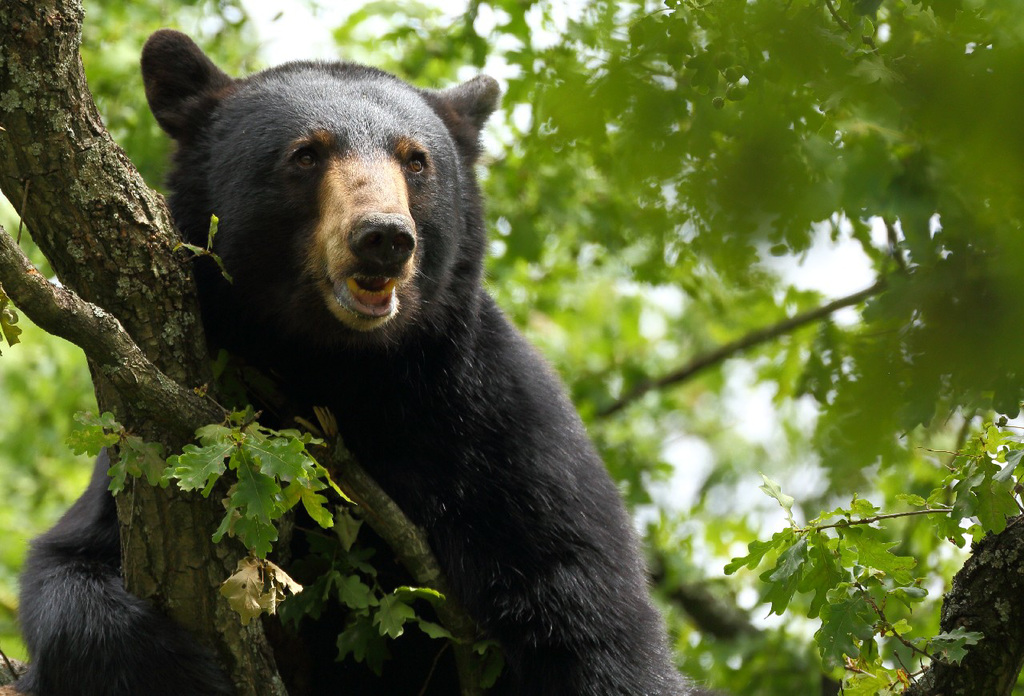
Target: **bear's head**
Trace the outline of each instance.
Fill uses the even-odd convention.
[[[479,152],[479,131],[499,99],[498,83],[484,75],[444,91],[420,90],[383,71],[355,64],[332,62],[294,62],[237,80],[226,75],[183,33],[163,29],[148,39],[141,57],[147,99],[159,124],[179,144],[170,178],[172,215],[185,240],[205,247],[212,214],[220,218],[213,248],[232,280],[228,283],[213,263],[202,263],[198,271],[205,321],[214,341],[231,348],[232,338],[251,341],[256,333],[325,346],[392,344],[412,327],[439,330],[477,307],[485,242],[473,166]]]

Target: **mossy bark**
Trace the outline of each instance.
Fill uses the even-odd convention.
[[[943,632],[959,628],[984,634],[984,638],[976,645],[969,647],[966,656],[959,664],[933,663],[924,675],[905,693],[910,696],[1008,696],[1012,693],[1024,662],[1024,563],[1024,518],[1018,516],[1001,533],[987,536],[972,547],[972,555],[954,578],[951,590],[944,596],[940,627]]]
[[[209,365],[187,256],[172,252],[178,240],[162,197],[148,188],[122,150],[107,135],[86,84],[79,53],[83,12],[79,0],[11,0],[0,4],[0,188],[17,209],[63,285],[116,317],[149,362],[181,387],[189,389],[210,383]],[[235,680],[239,694],[285,694],[258,621],[244,628],[217,591],[244,551],[233,544],[214,545],[210,537],[224,511],[216,499],[206,500],[139,482],[118,495],[126,583],[130,590],[153,602],[219,654]],[[133,366],[128,366],[128,385],[112,382],[102,360],[90,361],[100,409],[113,411],[128,430],[173,452],[180,448],[204,422],[183,413],[158,389],[147,392],[131,388]]]

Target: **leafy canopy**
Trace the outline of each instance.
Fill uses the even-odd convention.
[[[1024,97],[1017,85],[1024,66],[1024,17],[1016,0],[673,0],[626,3],[586,0],[570,10],[560,2],[474,1],[453,21],[431,4],[379,2],[364,4],[335,32],[340,54],[388,67],[425,86],[442,86],[479,68],[505,77],[504,112],[489,133],[482,174],[492,236],[488,281],[501,304],[562,373],[611,471],[646,521],[653,567],[687,673],[736,694],[813,693],[823,672],[838,679],[851,659],[845,693],[896,693],[913,677],[901,667],[934,659],[957,661],[976,637],[938,631],[937,592],[959,566],[967,537],[998,530],[1016,510],[1020,452],[1019,411],[1024,375],[1019,366],[1021,274]],[[44,528],[73,492],[40,484],[40,476],[62,482],[88,463],[68,464],[46,446],[64,439],[69,414],[89,408],[84,367],[68,372],[67,348],[52,348],[24,322],[23,341],[0,358],[0,470],[15,491],[14,518]],[[144,105],[135,62],[144,35],[166,21],[164,3],[91,1],[86,26],[85,65],[107,123],[152,184],[160,181],[167,146]],[[714,348],[866,287],[870,297],[846,310],[783,332],[674,386],[650,390],[613,415],[601,415],[625,396]],[[338,649],[361,660],[383,660],[381,637],[409,623],[398,597],[378,620],[370,572],[344,566],[328,588],[369,613],[345,632]],[[231,3],[181,2],[173,15],[227,66],[240,74],[254,66],[245,14]],[[696,584],[750,620],[741,640],[717,640],[710,622],[697,633],[678,599]],[[238,454],[236,500],[255,504],[240,528],[265,529],[279,494],[253,473],[271,453]],[[182,477],[201,491],[221,472],[213,443],[237,453],[243,447],[219,430],[184,456]],[[9,630],[16,556],[1,556],[0,630]],[[802,280],[804,271],[828,261],[828,278],[812,286]],[[781,625],[758,620],[771,611],[787,613]],[[287,603],[309,601],[309,588]]]

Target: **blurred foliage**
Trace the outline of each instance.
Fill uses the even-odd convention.
[[[92,469],[89,458],[74,457],[65,445],[65,439],[74,426],[69,416],[79,410],[96,407],[89,377],[80,350],[61,340],[50,337],[21,317],[19,324],[24,330],[19,344],[4,351],[0,361],[0,475],[6,489],[0,507],[0,535],[5,541],[0,547],[0,649],[14,657],[24,657],[14,620],[17,603],[16,575],[21,566],[30,538],[52,524],[84,489]]]
[[[837,613],[866,616],[853,576],[829,580],[848,593],[823,598],[792,555],[786,571],[773,568],[819,512],[841,509],[854,516],[869,499],[880,514],[907,510],[910,495],[952,505],[973,475],[958,469],[996,438],[981,423],[1019,416],[1024,376],[1017,353],[1024,331],[1015,311],[1022,294],[1024,141],[1019,122],[1024,96],[1015,86],[1024,67],[1024,17],[1016,0],[667,0],[656,2],[473,0],[455,18],[427,2],[372,2],[359,6],[334,32],[340,55],[389,68],[425,87],[443,87],[483,69],[504,79],[503,112],[492,122],[481,167],[491,229],[489,284],[500,303],[561,372],[602,453],[643,525],[683,668],[695,678],[736,694],[819,693],[821,676],[844,677],[837,655],[862,650],[878,671],[915,661],[897,641],[862,633],[819,650]],[[147,110],[136,66],[140,43],[158,25],[189,30],[228,72],[240,75],[258,65],[253,35],[239,6],[228,2],[94,2],[88,3],[84,60],[107,125],[153,185],[160,184],[168,148]],[[84,372],[43,379],[35,360],[72,353],[26,328],[22,343],[0,357],[0,473],[46,494],[14,495],[5,509],[21,546],[0,556],[0,613],[27,538],[53,518],[72,475],[81,484],[89,467],[73,459],[35,423],[67,429],[74,395],[88,392]],[[923,641],[938,634],[937,604],[965,555],[948,537],[950,519],[918,514],[867,525],[873,547],[913,561],[913,602],[890,604],[885,617]],[[653,390],[613,416],[600,415],[635,387],[678,368],[715,347],[879,281],[885,286],[857,309],[799,328],[670,388]],[[677,601],[679,589],[696,583],[747,618],[751,627],[726,640],[710,624],[697,628]],[[773,535],[786,541],[765,550],[765,569],[723,575],[727,563]],[[843,573],[857,564],[857,555],[819,533],[793,554],[837,555]],[[759,489],[762,471],[791,496],[791,521]],[[808,286],[800,263],[828,257],[833,278]],[[962,510],[989,528],[1012,508],[1004,496],[995,507]],[[1001,472],[1020,432],[999,428],[1003,450],[986,454]],[[908,580],[898,560],[871,577]],[[979,480],[990,486],[1003,475],[989,466]],[[777,583],[791,580],[783,603]],[[785,607],[785,621],[765,615]]]
[[[924,497],[993,481],[947,470],[957,455],[939,453],[969,448],[985,417],[1018,416],[1024,377],[1016,354],[1022,331],[1013,311],[1024,281],[1015,271],[1024,245],[1019,198],[1024,144],[1015,114],[1024,113],[1024,97],[1014,88],[1024,56],[1024,17],[1010,0],[944,0],[867,2],[739,0],[620,3],[592,0],[571,4],[502,0],[472,3],[456,21],[421,5],[382,35],[379,22],[407,4],[369,3],[336,33],[343,48],[379,38],[363,56],[430,87],[465,76],[467,63],[505,77],[504,120],[493,125],[482,170],[492,226],[491,284],[502,305],[543,349],[565,378],[610,467],[648,527],[652,557],[672,560],[658,590],[670,603],[676,587],[704,581],[722,599],[748,608],[757,628],[730,642],[696,630],[677,610],[669,611],[687,672],[737,694],[818,693],[822,674],[843,677],[836,652],[863,653],[872,670],[915,661],[889,634],[875,665],[872,629],[821,652],[810,646],[833,629],[859,595],[824,597],[830,558],[846,572],[858,562],[836,542],[808,547],[823,563],[791,564],[788,572],[720,577],[725,563],[783,522],[756,494],[762,470],[799,495],[792,514],[807,519],[870,498],[884,513],[907,510],[905,495]],[[908,516],[870,525],[872,548],[915,560],[912,608],[890,607],[889,621],[912,621],[915,641],[937,634],[937,602],[964,556],[944,539],[952,526],[987,509],[983,505],[953,517]],[[885,284],[859,309],[801,328],[674,388],[656,390],[610,418],[600,414],[637,386],[673,371],[708,350],[880,280]],[[839,257],[834,283],[803,284],[795,267],[825,250]],[[879,552],[873,579],[908,583],[907,570]],[[788,608],[785,624],[760,619],[773,605]],[[1013,499],[1003,497],[994,517],[1014,511]],[[827,574],[808,581],[795,568]],[[771,564],[790,547],[778,543]]]

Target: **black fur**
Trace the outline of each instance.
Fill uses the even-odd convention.
[[[629,516],[557,378],[496,307],[481,284],[485,240],[480,199],[472,167],[478,153],[478,131],[497,103],[497,84],[485,77],[444,92],[421,91],[380,70],[344,63],[293,63],[236,81],[228,80],[185,35],[162,30],[149,39],[142,61],[147,93],[158,120],[179,143],[169,205],[185,239],[204,245],[212,212],[221,218],[215,248],[235,280],[229,285],[211,264],[197,269],[205,321],[212,344],[228,348],[276,375],[295,401],[327,406],[335,413],[346,444],[414,521],[423,527],[456,595],[486,633],[500,641],[508,660],[502,691],[523,696],[692,694],[673,666],[661,618],[648,597],[644,570]],[[91,693],[68,685],[114,673],[136,680],[160,670],[176,694],[201,694],[197,681],[217,682],[200,659],[192,672],[173,664],[180,635],[148,627],[149,643],[119,632],[117,627],[166,625],[124,590],[110,570],[118,563],[115,521],[100,476],[56,528],[36,542],[23,582],[22,621],[34,660],[31,686],[42,686],[48,667],[66,661],[60,681],[39,690],[39,696]],[[397,137],[413,137],[431,153],[429,173],[409,180],[409,209],[417,227],[416,274],[395,318],[373,331],[355,331],[334,317],[310,276],[307,246],[318,216],[316,176],[297,172],[286,155],[290,143],[314,130],[330,132],[337,154],[387,158]],[[82,604],[99,581],[112,594],[105,606]],[[105,647],[88,647],[85,633],[111,625]],[[83,630],[71,645],[54,639],[77,621]],[[74,649],[91,659],[75,662]],[[120,658],[122,666],[97,667]]]
[[[125,590],[120,574],[120,549],[115,503],[108,491],[110,462],[105,452],[98,457],[88,489],[52,529],[34,541],[21,580],[19,618],[32,659],[28,673],[17,682],[18,690],[40,696],[219,696],[231,694],[231,686],[209,654],[189,636],[146,603]]]

